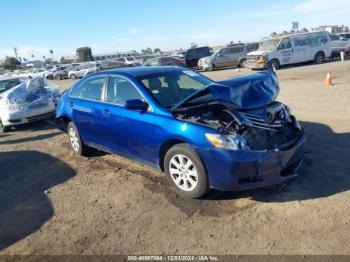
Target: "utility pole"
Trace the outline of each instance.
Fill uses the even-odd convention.
[[[14,47],[14,51],[16,59],[18,59],[18,51],[17,47]]]

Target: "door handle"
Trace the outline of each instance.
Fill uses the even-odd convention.
[[[109,115],[110,114],[110,110],[109,109],[105,109],[104,112],[104,114]]]
[[[71,108],[72,107],[74,106],[74,102],[71,101],[69,104]]]

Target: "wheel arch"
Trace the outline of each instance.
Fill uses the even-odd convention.
[[[165,169],[164,164],[164,160],[166,153],[169,149],[175,145],[183,143],[189,144],[183,139],[175,138],[173,138],[166,141],[160,146],[159,153],[159,166],[162,172],[163,171],[164,173]]]

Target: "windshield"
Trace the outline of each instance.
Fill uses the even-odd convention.
[[[0,93],[2,93],[20,84],[20,79],[7,79],[9,80],[4,80],[0,81]]]
[[[260,43],[258,50],[265,51],[271,51],[276,50],[280,41],[280,39],[275,39],[273,40],[268,40]]]
[[[213,82],[205,77],[195,72],[188,70],[183,71],[179,71],[165,72],[154,75],[148,76],[143,76],[139,79],[142,83],[152,94],[155,99],[163,106],[168,108],[172,107],[199,90],[203,89],[207,86]]]

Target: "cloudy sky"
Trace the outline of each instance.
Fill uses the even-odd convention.
[[[53,49],[55,58],[59,59],[62,55],[73,55],[77,47],[84,46],[91,46],[94,54],[109,52],[136,50],[147,47],[164,49],[185,48],[189,47],[192,41],[200,45],[209,45],[224,44],[230,41],[253,41],[258,40],[274,31],[279,32],[290,29],[292,21],[299,21],[301,27],[308,28],[326,24],[350,24],[350,15],[349,0],[290,0],[286,1],[272,0],[252,0],[248,1],[222,0],[215,1],[207,0],[118,0],[62,0],[58,1],[40,0],[0,0],[1,19],[0,34],[0,59],[7,55],[14,55],[13,48],[18,47],[19,56],[29,58],[33,54],[37,60],[44,56],[49,57],[49,49]]]

